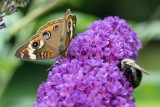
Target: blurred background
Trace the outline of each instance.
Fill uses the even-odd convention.
[[[45,71],[53,64],[54,60],[44,61],[31,61],[31,62],[18,59],[14,57],[15,50],[18,46],[22,44],[38,30],[41,26],[49,21],[54,20],[59,18],[63,18],[66,9],[70,8],[72,13],[77,15],[77,21],[76,34],[80,33],[86,30],[87,27],[96,20],[102,19],[108,16],[118,16],[121,18],[125,19],[138,34],[140,39],[143,44],[143,48],[139,52],[138,59],[137,63],[147,70],[152,74],[150,75],[143,75],[143,79],[141,84],[135,91],[133,96],[136,100],[137,107],[160,107],[160,49],[160,0],[30,0],[30,3],[25,8],[19,7],[17,12],[3,18],[3,22],[6,24],[6,28],[0,30],[0,107],[31,107],[36,99],[37,90],[39,86],[42,82],[46,80],[48,74],[49,73]]]

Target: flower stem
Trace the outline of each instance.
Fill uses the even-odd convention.
[[[13,35],[18,31],[29,23],[33,21],[35,19],[39,17],[44,14],[51,9],[54,8],[59,5],[62,5],[68,1],[69,0],[50,0],[50,1],[43,4],[38,7],[29,13],[24,17],[14,26],[12,27],[15,28],[10,31],[10,35]]]

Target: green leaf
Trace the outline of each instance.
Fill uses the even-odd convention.
[[[79,33],[83,32],[83,31],[87,30],[88,26],[95,21],[99,19],[98,17],[92,15],[79,12],[78,14],[77,12],[77,23],[76,32]]]
[[[145,22],[137,23],[137,24],[134,28],[134,29],[138,34],[140,39],[142,40],[143,44],[144,45],[145,45],[150,41],[153,39],[160,39],[160,31],[159,27],[160,25],[160,21],[158,20],[156,21],[149,22]]]

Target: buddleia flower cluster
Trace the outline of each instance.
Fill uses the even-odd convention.
[[[6,27],[5,23],[1,22],[3,21],[3,17],[7,16],[5,15],[10,15],[16,12],[17,12],[17,7],[24,7],[28,4],[29,4],[30,1],[28,0],[0,0],[0,29],[5,28]]]
[[[135,100],[132,96],[134,90],[130,83],[123,74],[118,67],[118,65],[123,58],[129,58],[135,60],[138,54],[138,51],[141,47],[141,42],[137,39],[137,35],[126,22],[126,21],[117,17],[107,17],[103,20],[99,20],[90,25],[88,29],[84,32],[79,34],[72,40],[70,45],[68,51],[67,57],[63,59],[61,57],[57,57],[56,62],[54,66],[50,72],[49,72],[47,80],[40,85],[38,91],[37,99],[33,106],[34,107],[136,107]]]

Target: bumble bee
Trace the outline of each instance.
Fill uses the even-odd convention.
[[[131,80],[131,84],[133,88],[136,88],[140,85],[142,77],[142,72],[149,75],[149,73],[141,67],[134,62],[134,60],[130,59],[123,59],[119,64],[120,71],[121,69],[123,71],[123,75],[127,76],[128,78],[128,75]]]

